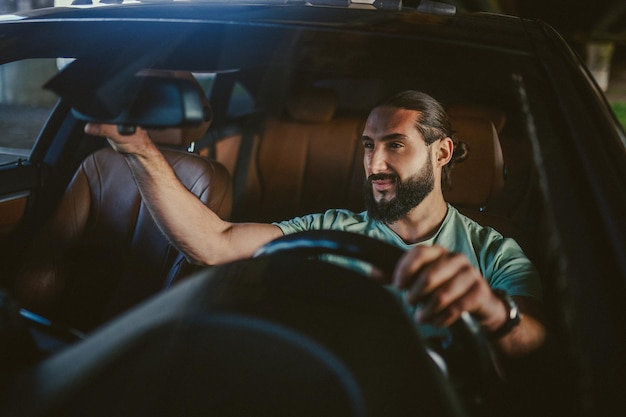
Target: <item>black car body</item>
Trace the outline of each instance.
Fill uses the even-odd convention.
[[[524,232],[529,255],[541,272],[553,354],[528,381],[516,386],[518,402],[504,402],[494,415],[517,415],[522,402],[549,415],[614,415],[622,406],[626,364],[626,137],[585,65],[556,32],[543,22],[490,14],[428,13],[383,2],[384,9],[317,6],[302,2],[247,4],[174,2],[134,4],[44,9],[2,18],[0,22],[0,59],[4,69],[19,62],[72,60],[64,70],[51,69],[43,80],[23,69],[20,75],[60,95],[57,104],[20,107],[19,100],[5,98],[3,123],[9,133],[18,115],[27,115],[31,145],[1,145],[7,155],[0,167],[0,217],[2,221],[2,285],[12,294],[15,275],[24,262],[28,246],[49,219],[81,161],[94,150],[108,145],[101,139],[87,137],[72,107],[105,121],[129,107],[135,96],[130,80],[141,69],[192,71],[206,89],[214,117],[208,134],[195,144],[195,152],[215,158],[228,168],[233,178],[233,221],[275,221],[331,207],[361,208],[359,163],[340,180],[332,176],[302,180],[303,193],[282,192],[280,185],[262,184],[249,194],[250,176],[256,176],[247,157],[264,138],[260,133],[240,134],[251,146],[241,145],[236,156],[220,156],[219,140],[233,129],[264,128],[270,116],[283,117],[285,104],[295,88],[320,87],[333,90],[338,96],[336,116],[363,120],[374,103],[391,93],[407,88],[426,91],[451,109],[469,105],[505,114],[506,123],[498,130],[508,171],[502,192],[483,205],[466,209],[506,218]],[[44,359],[17,361],[9,348],[3,361],[20,363],[6,378],[5,409],[30,415],[68,414],[97,415],[81,397],[81,388],[47,372],[72,362],[72,350],[89,343],[91,353],[99,351],[95,340],[132,340],[132,331],[120,332],[119,320],[141,319],[149,313],[126,313],[112,320],[112,329],[90,330],[85,340],[53,351]],[[103,403],[119,375],[107,376],[111,381],[92,386]],[[138,381],[159,377],[156,368],[144,363]],[[100,375],[94,361],[77,381],[91,381]],[[102,370],[117,357],[104,346],[99,358]],[[453,405],[445,413],[482,413],[476,403],[460,411]],[[311,182],[325,182],[327,191],[313,195]],[[147,308],[153,314],[169,290]],[[433,395],[442,403],[448,394],[447,387]],[[424,386],[445,386],[448,382],[438,380]],[[272,161],[278,167],[293,155]],[[133,299],[133,305],[158,291]],[[178,292],[171,300],[186,301]],[[43,124],[31,123],[36,113]],[[188,333],[180,339],[192,342]]]

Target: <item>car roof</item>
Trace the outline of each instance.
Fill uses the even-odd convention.
[[[92,40],[102,38],[96,27],[109,27],[109,42],[124,41],[124,27],[139,25],[150,34],[152,24],[177,26],[190,25],[238,26],[276,28],[314,28],[319,30],[377,34],[388,37],[390,43],[395,38],[435,39],[440,43],[450,43],[483,48],[504,50],[513,53],[529,54],[533,51],[526,35],[531,22],[516,17],[483,13],[457,13],[453,15],[438,15],[418,12],[414,9],[392,10],[373,10],[331,7],[313,7],[302,2],[278,3],[274,2],[245,4],[229,2],[170,2],[172,3],[120,4],[92,7],[61,7],[34,10],[14,15],[5,15],[0,20],[0,32],[5,40],[0,45],[0,52],[4,61],[24,58],[29,52],[66,53],[76,52],[87,53],[79,49],[81,45],[94,45]],[[31,28],[25,37],[26,27]],[[32,25],[36,25],[38,30],[32,30]],[[86,23],[91,27],[85,31]]]
[[[519,67],[519,59],[536,63],[534,42],[544,27],[531,21],[508,16],[480,13],[432,14],[405,7],[402,11],[309,6],[303,2],[242,4],[230,2],[188,3],[172,3],[123,4],[92,7],[69,7],[42,9],[8,17],[0,22],[0,63],[32,58],[76,58],[84,85],[79,86],[74,82],[63,83],[83,97],[83,91],[119,91],[131,76],[144,67],[214,73],[245,70],[260,83],[266,68],[284,65],[315,78],[364,78],[372,87],[377,79],[383,81],[385,90],[397,90],[405,87],[401,80],[410,80],[411,88],[424,88],[444,102],[458,102],[470,97],[475,102],[503,107],[513,104],[511,75]],[[352,106],[344,109],[355,112],[365,110]],[[481,83],[466,82],[481,79]]]

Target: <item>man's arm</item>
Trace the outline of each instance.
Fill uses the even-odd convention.
[[[444,327],[449,326],[457,320],[464,311],[470,312],[486,332],[491,333],[501,328],[508,318],[508,310],[504,301],[496,295],[477,269],[472,266],[466,256],[458,253],[451,253],[439,246],[417,246],[408,251],[398,263],[393,278],[393,284],[399,288],[407,290],[407,300],[412,306],[420,302],[423,306],[418,313],[418,321]],[[542,346],[546,338],[546,329],[543,323],[540,303],[527,297],[515,297],[522,316],[520,323],[505,335],[493,341],[493,345],[506,357],[515,357],[522,356],[535,350]]]
[[[85,127],[85,132],[92,135],[104,136],[115,150],[124,156],[132,172],[145,204],[160,229],[168,238],[192,263],[210,265],[222,263],[251,256],[259,247],[275,238],[282,236],[280,229],[275,225],[256,223],[231,223],[221,219],[190,192],[184,186],[177,178],[173,170],[150,139],[146,130],[139,128],[131,135],[120,135],[115,125],[88,123]]]

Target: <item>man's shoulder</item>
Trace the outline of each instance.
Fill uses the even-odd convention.
[[[313,219],[327,226],[326,228],[330,228],[333,226],[339,227],[344,224],[364,223],[369,222],[369,217],[366,212],[356,212],[346,209],[332,208],[321,212],[308,214],[298,218],[303,218]],[[295,218],[294,220],[299,219]]]
[[[482,222],[469,216],[460,210],[449,204],[449,221],[450,227],[465,231],[468,235],[478,239],[503,239],[504,235],[486,222]]]
[[[366,211],[360,212],[356,212],[346,209],[327,209],[322,215],[327,218],[331,219],[335,219],[348,220],[358,222],[365,222],[369,221],[369,217]]]
[[[356,212],[346,209],[330,209],[320,214],[320,228],[336,230],[349,231],[360,233],[363,233],[376,226],[376,221],[371,219],[366,211],[360,212]]]
[[[497,214],[481,212],[471,212],[471,217],[468,216],[468,211],[453,208],[456,216],[457,226],[465,229],[469,238],[483,245],[488,244],[492,244],[509,246],[511,241],[522,248],[525,253],[534,253],[532,243],[522,229],[516,224],[508,218]]]
[[[458,251],[465,253],[473,253],[479,259],[487,255],[491,256],[496,253],[507,252],[512,248],[517,249],[518,245],[514,240],[506,237],[497,230],[492,227],[484,225],[464,214],[454,207],[450,205],[448,215],[434,243],[443,245],[447,247],[451,250]]]

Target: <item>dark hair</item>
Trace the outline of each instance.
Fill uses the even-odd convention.
[[[454,165],[465,160],[468,154],[468,149],[467,144],[458,140],[455,136],[449,119],[442,105],[432,97],[427,94],[418,91],[408,90],[396,94],[378,103],[376,107],[391,107],[415,111],[419,113],[416,119],[416,128],[423,137],[427,145],[430,145],[436,141],[447,137],[451,138],[454,148],[451,160],[442,169],[442,188],[449,189],[451,185],[451,171]]]

